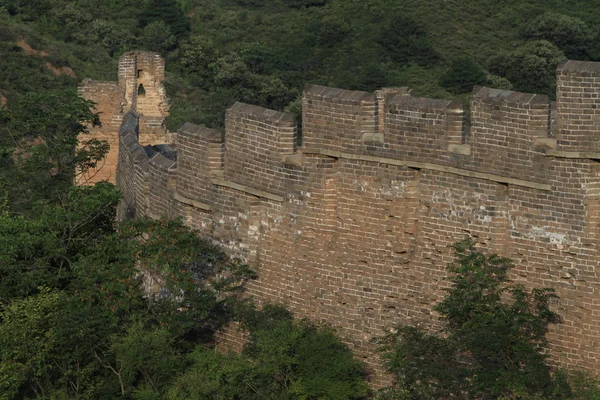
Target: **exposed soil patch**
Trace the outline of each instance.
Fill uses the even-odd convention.
[[[72,69],[68,67],[64,67],[58,68],[53,66],[49,61],[45,61],[44,64],[48,70],[50,70],[55,76],[66,75],[76,79],[76,75]],[[20,40],[15,43],[27,54],[30,55],[38,56],[43,58],[48,56],[48,52],[33,49],[30,45],[23,40]]]
[[[7,98],[0,93],[0,107],[5,106],[7,102]]]
[[[27,43],[23,40],[20,40],[15,43],[24,50],[26,54],[31,55],[36,55],[41,57],[45,57],[48,56],[48,53],[43,51],[39,51],[34,49]]]
[[[76,75],[72,69],[68,67],[57,68],[53,66],[50,62],[46,61],[44,63],[47,68],[56,76],[65,75],[67,75],[73,78],[76,78]]]

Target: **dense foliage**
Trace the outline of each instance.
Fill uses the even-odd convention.
[[[474,83],[554,95],[554,72],[557,62],[566,57],[584,60],[600,60],[600,18],[595,3],[578,0],[529,1],[451,1],[437,2],[382,0],[355,1],[341,0],[122,0],[42,0],[33,2],[21,0],[0,0],[0,93],[11,101],[19,94],[34,90],[72,86],[81,78],[116,79],[116,58],[126,50],[140,49],[158,51],[167,57],[167,86],[174,103],[168,126],[175,130],[184,120],[222,128],[225,108],[237,100],[298,113],[297,100],[306,82],[353,89],[372,90],[385,86],[410,86],[421,96],[466,99]],[[77,80],[57,70],[67,66],[77,73]],[[22,41],[34,48],[28,50]]]
[[[246,266],[228,257],[177,221],[132,221],[117,225],[114,214],[120,197],[115,187],[104,182],[91,187],[73,187],[75,175],[95,166],[108,149],[105,143],[93,140],[76,141],[97,118],[90,104],[75,96],[75,84],[85,77],[116,80],[117,58],[126,51],[138,49],[161,52],[167,59],[167,89],[173,101],[170,129],[186,121],[222,128],[225,107],[238,100],[300,114],[300,94],[306,82],[370,91],[384,86],[412,86],[419,96],[464,99],[475,84],[554,95],[554,68],[561,59],[600,60],[600,15],[594,2],[580,0],[520,1],[473,0],[436,2],[379,0],[0,0],[0,399],[105,399],[214,398],[233,399],[361,399],[369,395],[361,366],[330,328],[296,320],[282,307],[266,305],[260,312],[239,296],[245,281],[255,276]],[[465,243],[458,245],[448,297],[436,307],[447,327],[443,335],[432,335],[411,326],[382,338],[382,349],[398,385],[377,395],[381,398],[599,398],[596,382],[581,374],[571,387],[547,366],[544,351],[546,327],[559,319],[549,306],[555,295],[547,290],[528,291],[507,281],[508,260],[484,256]],[[214,333],[230,320],[238,320],[250,339],[242,354],[221,354],[214,349]]]
[[[106,142],[77,140],[97,118],[90,103],[78,98],[73,91],[42,91],[21,96],[1,113],[0,170],[0,294],[0,399],[155,399],[170,398],[285,399],[360,399],[368,393],[361,366],[330,329],[294,320],[284,308],[267,305],[261,312],[239,296],[245,281],[256,276],[245,264],[233,260],[178,221],[140,219],[117,224],[114,215],[121,196],[113,185],[105,182],[80,188],[72,184],[77,173],[94,165],[107,152]],[[214,351],[216,331],[232,320],[240,320],[251,338],[243,355],[225,355]]]
[[[396,386],[380,391],[378,399],[438,399],[455,398],[474,399],[580,399],[597,398],[600,394],[596,383],[574,380],[574,392],[564,374],[551,371],[547,361],[545,336],[551,323],[560,323],[560,316],[550,309],[557,297],[552,289],[546,288],[528,290],[509,281],[507,273],[513,262],[494,254],[488,256],[477,250],[473,240],[465,240],[453,246],[456,254],[455,261],[449,267],[451,285],[444,300],[434,307],[444,324],[442,335],[430,334],[420,327],[404,326],[378,340],[388,371],[394,375]]]

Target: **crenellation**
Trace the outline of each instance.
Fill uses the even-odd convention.
[[[371,93],[330,88],[316,85],[307,85],[304,91],[303,100],[303,139],[305,147],[314,148],[321,148],[340,151],[360,152],[364,142],[376,142],[380,141],[379,137],[367,137],[377,132],[378,113],[377,100],[375,95]]]
[[[178,131],[178,161],[179,177],[177,181],[177,193],[185,198],[202,202],[208,205],[213,204],[212,187],[212,178],[215,173],[222,172],[223,166],[224,140],[220,131],[189,123],[185,123]]]
[[[384,130],[385,151],[378,153],[387,157],[424,161],[436,160],[440,163],[449,163],[449,151],[457,153],[461,150],[452,146],[464,144],[464,113],[462,103],[455,101],[431,99],[400,95],[386,97],[385,111]]]
[[[595,150],[595,113],[593,91],[598,65],[566,64],[559,67],[559,94],[554,105],[546,96],[478,87],[472,93],[470,122],[460,102],[413,97],[408,89],[383,89],[375,94],[309,85],[303,93],[303,146],[296,148],[296,125],[291,115],[238,102],[227,111],[225,133],[188,123],[182,125],[168,150],[147,156],[140,143],[150,139],[148,120],[132,111],[124,115],[121,128],[117,182],[124,195],[118,218],[181,216],[186,223],[254,266],[260,278],[248,284],[247,291],[260,305],[269,302],[284,303],[298,316],[333,324],[358,357],[365,360],[374,373],[374,386],[389,383],[369,341],[398,324],[421,324],[435,331],[441,325],[431,306],[442,299],[448,286],[446,265],[453,260],[449,245],[468,236],[476,238],[482,248],[515,260],[510,279],[531,288],[553,287],[561,299],[555,306],[565,323],[552,326],[549,336],[551,361],[564,367],[597,370],[600,366],[596,348],[600,335],[595,328],[600,322],[597,268],[600,257],[600,152]],[[222,335],[223,345],[239,349],[242,337],[231,329]]]
[[[228,109],[226,121],[224,163],[223,176],[225,180],[257,188],[262,188],[279,196],[289,190],[293,190],[296,181],[300,179],[303,174],[302,167],[291,165],[285,162],[287,157],[296,154],[296,134],[297,130],[292,114],[277,112],[260,107],[237,103]]]
[[[377,133],[383,133],[385,125],[385,106],[388,98],[395,96],[393,95],[409,96],[413,96],[413,90],[407,87],[394,87],[390,88],[383,88],[374,92],[376,97],[377,105]]]
[[[163,217],[170,218],[175,218],[179,216],[178,209],[175,204],[174,194],[177,186],[177,161],[168,158],[159,152],[154,155],[149,161],[148,178],[148,182],[153,182],[149,188],[148,193],[146,214],[153,218],[159,218]]]
[[[600,151],[600,98],[598,98],[598,92],[600,88],[600,70],[597,63],[571,60],[560,63],[557,69],[556,129],[556,137],[558,141],[557,150],[572,152],[596,152]]]

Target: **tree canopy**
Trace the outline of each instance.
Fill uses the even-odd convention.
[[[467,239],[452,246],[455,252],[455,260],[448,266],[450,287],[446,289],[446,297],[433,308],[439,315],[444,327],[441,334],[433,334],[417,326],[402,326],[377,340],[387,369],[395,377],[395,386],[380,391],[378,399],[424,399],[434,398],[528,399],[590,399],[600,395],[597,385],[575,379],[573,387],[569,385],[566,373],[552,371],[548,363],[546,335],[550,324],[561,323],[561,317],[551,309],[558,297],[551,288],[536,288],[529,290],[510,281],[507,274],[513,262],[496,254],[486,255],[477,249],[473,240]]]
[[[164,398],[315,399],[360,399],[369,393],[361,365],[330,328],[293,320],[291,313],[279,306],[266,305],[261,312],[241,296],[245,282],[257,276],[246,264],[232,258],[177,220],[148,220],[116,221],[116,209],[121,197],[114,185],[103,181],[92,186],[73,186],[75,174],[103,156],[108,147],[100,141],[76,143],[96,117],[90,103],[79,98],[71,91],[26,94],[2,111],[1,127],[7,133],[2,140],[3,160],[0,171],[6,185],[0,187],[0,382],[0,399],[160,399]],[[240,321],[251,337],[242,355],[224,354],[215,351],[215,334],[231,321]]]

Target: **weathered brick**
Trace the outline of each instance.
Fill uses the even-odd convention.
[[[460,103],[411,97],[408,90],[393,94],[356,92],[311,85],[304,90],[303,107],[304,146],[296,147],[294,123],[289,115],[238,103],[228,111],[225,134],[188,123],[176,135],[177,161],[156,156],[150,160],[137,139],[136,126],[142,136],[149,125],[133,111],[125,116],[121,131],[117,182],[124,195],[119,217],[149,215],[182,216],[186,222],[256,268],[260,278],[248,283],[248,293],[259,302],[285,303],[298,317],[307,317],[334,325],[351,348],[375,370],[373,384],[380,385],[387,381],[369,340],[398,324],[421,323],[435,330],[441,326],[431,307],[444,297],[448,285],[446,267],[453,258],[448,245],[468,236],[477,238],[482,249],[512,258],[516,262],[510,278],[531,288],[553,286],[561,298],[554,306],[566,322],[552,327],[549,336],[553,363],[597,371],[600,367],[597,344],[600,339],[600,296],[596,290],[600,223],[600,170],[597,149],[599,129],[587,116],[595,116],[595,103],[580,102],[589,87],[598,88],[598,64],[569,64],[559,66],[557,102],[555,106],[544,96],[477,87],[471,99],[471,121],[466,121]],[[224,345],[238,350],[244,341],[234,328],[221,336]]]

